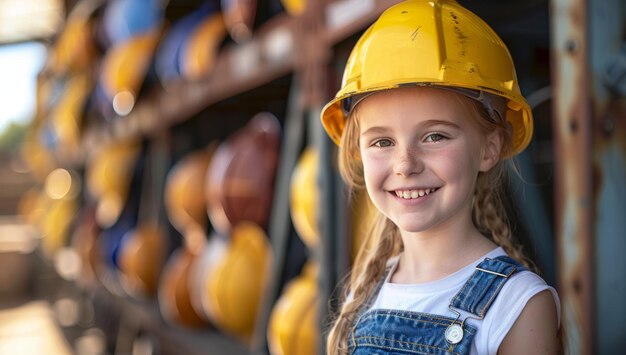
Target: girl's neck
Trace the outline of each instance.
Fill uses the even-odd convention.
[[[398,266],[391,280],[395,283],[422,283],[437,280],[447,276],[466,266],[498,246],[481,234],[470,221],[469,226],[453,228],[442,228],[438,230],[415,234],[401,233],[404,246],[404,251],[400,258]]]

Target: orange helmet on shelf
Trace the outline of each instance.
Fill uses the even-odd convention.
[[[159,282],[158,295],[159,308],[164,318],[169,321],[174,322],[190,327],[200,327],[206,324],[204,317],[193,306],[191,299],[190,275],[193,264],[199,255],[191,252],[186,248],[182,247],[176,250],[168,259]]]
[[[213,153],[215,149],[215,145],[211,145],[210,147],[199,151],[192,152],[184,157],[172,168],[168,174],[165,189],[165,205],[169,220],[176,229],[183,235],[190,229],[198,229],[204,231],[207,225],[206,206],[206,202],[204,194],[206,175]]]
[[[140,224],[133,230],[124,235],[121,241],[119,253],[119,267],[121,274],[122,285],[128,294],[137,297],[147,297],[151,296],[156,292],[159,278],[166,258],[167,248],[167,237],[162,227],[158,226],[156,222]]]

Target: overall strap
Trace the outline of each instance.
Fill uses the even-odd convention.
[[[458,293],[451,300],[450,306],[470,313],[482,319],[500,291],[502,287],[509,277],[517,272],[525,270],[523,266],[513,259],[507,256],[500,256],[492,259],[487,258],[477,265],[476,269]]]
[[[355,346],[354,331],[358,324],[361,318],[369,309],[375,301],[391,269],[391,266],[387,266],[384,272],[382,277],[377,281],[377,283],[368,296],[365,303],[360,306],[353,321],[351,334],[348,341],[348,345],[351,350]],[[352,353],[352,351],[349,352]]]

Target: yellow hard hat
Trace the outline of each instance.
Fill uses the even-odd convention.
[[[204,19],[191,34],[185,47],[181,54],[182,68],[182,73],[184,77],[190,80],[199,80],[209,75],[215,66],[219,47],[226,35],[226,29],[223,16],[221,12],[215,12]]]
[[[67,21],[54,47],[51,52],[51,64],[53,71],[58,74],[62,74],[69,70],[79,70],[88,69],[96,59],[99,54],[94,41],[95,25],[95,15],[98,9],[101,8],[103,1],[99,0],[84,0],[77,3],[68,16]]]
[[[295,168],[291,177],[290,195],[291,207],[291,215],[294,226],[298,234],[305,244],[310,248],[315,248],[319,243],[319,234],[317,226],[317,218],[318,198],[319,190],[316,183],[318,158],[318,154],[316,150],[311,148],[307,148],[300,158]]]
[[[335,143],[339,144],[348,112],[355,103],[366,94],[389,89],[408,86],[431,86],[452,88],[482,102],[490,111],[491,97],[502,97],[506,105],[499,114],[512,125],[512,148],[507,157],[517,154],[527,146],[532,135],[533,126],[531,109],[521,94],[513,62],[506,46],[494,31],[480,18],[453,0],[407,0],[387,9],[357,42],[346,64],[341,87],[335,98],[324,107],[321,114],[322,125]]]
[[[225,254],[208,276],[207,289],[208,295],[207,312],[212,322],[222,330],[238,336],[249,341],[253,332],[258,310],[269,276],[272,258],[271,249],[268,238],[260,227],[250,222],[243,222],[234,227]]]
[[[216,269],[222,262],[229,247],[229,240],[224,236],[220,235],[213,231],[208,237],[206,243],[198,247],[198,255],[190,269],[189,280],[190,297],[192,305],[196,313],[202,317],[208,323],[210,323],[211,314],[211,295],[210,291],[211,277]]]
[[[136,99],[149,67],[151,60],[162,32],[162,28],[157,28],[136,36],[117,46],[110,49],[103,59],[101,77],[102,83],[102,87],[108,98],[112,101],[115,111],[121,115],[126,115],[131,111],[136,101]]]
[[[289,355],[293,354],[304,355],[313,355],[318,353],[319,333],[318,321],[319,303],[318,299],[319,293],[317,285],[317,279],[319,268],[317,264],[309,262],[305,266],[301,275],[290,281],[285,290],[274,306],[270,318],[267,336],[271,355]]]
[[[307,1],[305,0],[281,0],[281,2],[283,6],[289,15],[294,16],[298,16],[303,14],[305,10],[307,5]]]
[[[109,227],[115,223],[121,214],[130,186],[134,165],[139,156],[141,146],[137,143],[128,141],[111,144],[98,151],[87,163],[87,175],[86,180],[88,191],[99,201],[96,214],[98,223],[103,228]]]
[[[79,149],[82,124],[82,111],[86,101],[91,91],[92,84],[90,76],[86,73],[82,73],[72,77],[68,82],[64,91],[57,104],[53,109],[51,119],[52,126],[59,140],[60,146],[67,151],[75,151]]]

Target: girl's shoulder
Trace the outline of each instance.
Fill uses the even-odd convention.
[[[539,275],[527,270],[523,270],[512,275],[503,286],[484,319],[482,326],[483,330],[478,336],[488,338],[483,340],[488,344],[487,347],[495,353],[503,340],[530,300],[536,295],[544,291],[549,291],[554,299],[558,318],[560,321],[560,302],[558,294],[556,290],[545,282]]]
[[[502,303],[508,304],[513,303],[517,300],[524,305],[531,298],[538,293],[547,290],[552,294],[558,310],[560,311],[560,302],[558,294],[555,288],[547,284],[543,278],[531,271],[523,270],[511,276],[509,280],[504,285],[500,293],[499,297]]]

